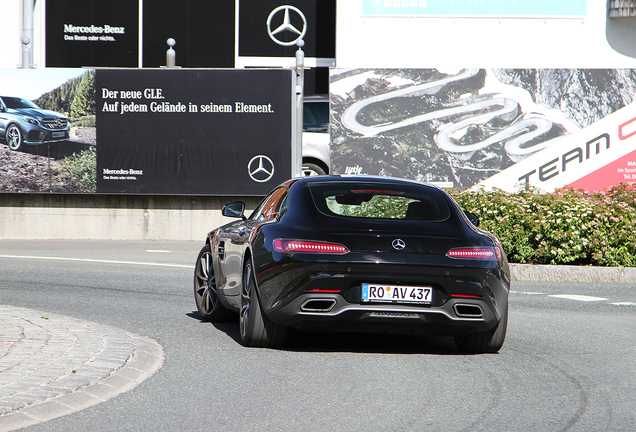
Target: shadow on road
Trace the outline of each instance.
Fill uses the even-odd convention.
[[[454,342],[453,338],[415,335],[374,334],[356,333],[334,333],[300,332],[290,329],[285,345],[278,350],[296,352],[340,352],[382,354],[417,354],[450,355],[467,355],[458,351]],[[202,324],[210,324],[218,330],[224,333],[240,345],[241,341],[238,322],[238,317],[227,322],[215,323],[209,323],[202,321],[198,311],[194,311],[185,315],[191,318],[199,320]]]

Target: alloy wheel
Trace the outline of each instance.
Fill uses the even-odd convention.
[[[201,309],[206,315],[212,312],[218,299],[217,297],[216,284],[214,273],[212,269],[212,257],[210,253],[206,252],[201,255],[197,271],[197,278],[198,286],[196,291],[197,295],[197,302]]]
[[[22,133],[18,126],[12,124],[7,128],[6,135],[6,141],[10,149],[17,150],[21,147],[22,143]]]
[[[250,322],[251,307],[250,300],[251,292],[253,283],[252,268],[249,264],[245,266],[245,268],[241,293],[240,328],[241,335],[243,338],[246,336],[248,327]]]

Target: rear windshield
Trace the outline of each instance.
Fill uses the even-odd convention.
[[[317,209],[325,215],[351,218],[412,220],[434,222],[448,219],[450,212],[442,192],[435,188],[424,185],[398,185],[338,183],[331,182],[327,183],[314,183],[308,184],[312,197]]]

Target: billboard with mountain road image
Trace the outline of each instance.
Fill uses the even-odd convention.
[[[332,121],[331,126],[331,173],[403,177],[434,183],[444,187],[463,188],[480,185],[513,191],[526,183],[549,192],[567,185],[595,190],[621,182],[636,182],[634,167],[636,159],[636,71],[621,69],[468,69],[448,71],[433,69],[332,69],[330,78]]]

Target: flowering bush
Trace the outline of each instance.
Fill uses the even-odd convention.
[[[516,193],[508,193],[500,190],[490,191],[449,191],[463,209],[475,213],[480,219],[480,227],[497,235],[506,251],[510,262],[544,264],[566,264],[612,266],[636,266],[636,190],[631,185],[621,184],[597,193],[588,193],[570,188],[565,188],[553,194],[542,194],[530,189],[522,190]]]

